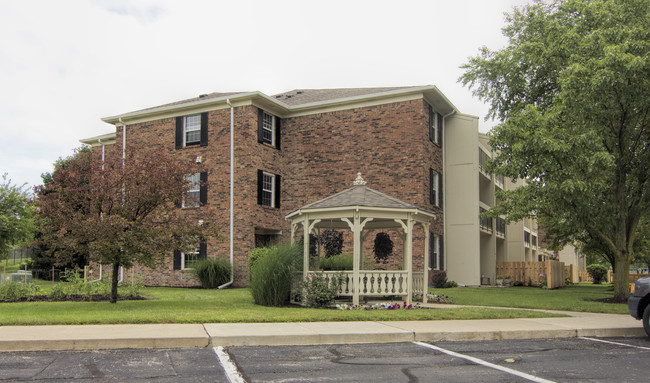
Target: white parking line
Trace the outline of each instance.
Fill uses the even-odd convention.
[[[414,344],[441,352],[455,357],[464,359],[479,365],[482,365],[488,367],[511,374],[534,382],[545,383],[555,383],[552,381],[541,378],[508,368],[491,363],[487,362],[483,360],[466,355],[457,353],[452,351],[448,350],[426,343],[420,342],[413,342]]]
[[[242,376],[240,372],[227,354],[222,346],[218,346],[213,348],[213,349],[219,360],[219,361],[225,372],[226,376],[231,383],[246,383]]]
[[[583,339],[598,342],[615,345],[624,346],[632,348],[636,348],[646,350],[650,350],[650,348],[649,347],[645,347],[633,345],[629,345],[629,344],[615,342],[592,338],[584,337],[579,337],[579,339]]]

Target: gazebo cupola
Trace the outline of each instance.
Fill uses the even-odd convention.
[[[401,295],[409,304],[414,293],[422,293],[426,303],[428,273],[429,231],[430,221],[436,217],[433,213],[370,188],[358,172],[353,187],[305,206],[284,217],[292,223],[291,237],[294,242],[298,231],[302,226],[304,246],[303,278],[316,271],[309,271],[309,251],[310,233],[316,234],[319,229],[332,229],[351,230],[353,239],[353,271],[322,272],[326,274],[345,274],[345,282],[340,291],[340,296],[352,296],[353,304],[358,305],[360,296]],[[403,253],[404,266],[402,270],[387,271],[383,270],[362,270],[363,244],[368,233],[379,229],[392,229],[399,232],[403,243]],[[414,231],[417,225],[422,227],[424,235],[422,243],[423,263],[421,272],[414,272],[413,254]]]

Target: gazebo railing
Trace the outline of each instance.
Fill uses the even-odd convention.
[[[335,279],[337,275],[343,275],[344,279],[339,291],[339,296],[353,296],[355,288],[359,287],[359,295],[370,296],[395,295],[408,295],[408,271],[386,271],[382,270],[366,271],[363,270],[359,272],[359,280],[355,283],[353,271],[311,271],[307,274],[321,274],[326,278],[329,285]],[[424,287],[424,272],[412,272],[412,293],[423,293]]]

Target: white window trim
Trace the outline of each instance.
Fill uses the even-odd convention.
[[[269,192],[271,193],[270,204],[271,205],[262,205],[264,206],[275,207],[275,179],[276,175],[271,173],[263,172],[262,185],[262,193]],[[271,189],[265,189],[264,186],[264,178],[268,176],[268,177],[271,177]]]
[[[268,143],[272,146],[276,146],[276,116],[270,114],[265,111],[263,111],[262,118],[263,119],[262,124],[262,130],[265,131],[270,131],[271,133],[271,143]],[[264,120],[265,120],[268,115],[271,119],[271,129],[265,128]]]
[[[199,135],[200,135],[201,127],[201,114],[197,114],[193,115],[183,116],[183,146],[187,146],[187,134],[188,132],[199,131]],[[188,118],[196,117],[198,116],[199,125],[198,123],[198,129],[194,129],[188,130],[187,127],[187,122]],[[198,141],[192,141],[190,144],[200,143],[200,136]]]

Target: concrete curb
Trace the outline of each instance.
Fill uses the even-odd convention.
[[[184,324],[57,326],[0,326],[0,351],[73,350],[134,348],[197,348],[221,346],[246,346],[410,342],[415,341],[458,341],[589,337],[646,336],[641,323],[630,316],[613,314],[565,313],[572,316],[563,318],[534,318],[479,320],[347,322],[271,323]]]
[[[209,343],[209,338],[202,325],[198,324],[151,324],[149,325],[99,325],[57,326],[0,326],[0,351],[70,350],[134,348],[166,348],[207,347]]]

